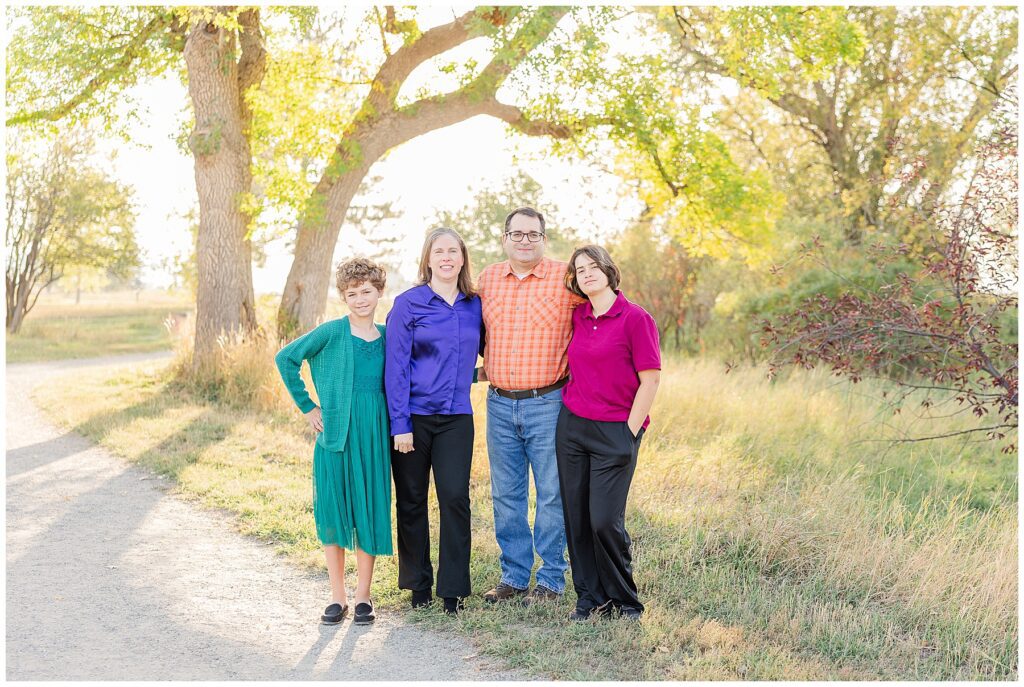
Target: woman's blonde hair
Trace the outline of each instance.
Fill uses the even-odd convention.
[[[432,274],[429,264],[430,251],[434,242],[443,235],[449,235],[455,238],[460,247],[464,261],[458,277],[457,287],[468,299],[476,295],[472,280],[470,259],[466,245],[459,233],[453,229],[444,227],[432,229],[427,235],[422,250],[418,276],[419,284],[429,284]]]

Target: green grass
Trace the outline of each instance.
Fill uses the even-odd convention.
[[[713,362],[669,361],[631,491],[627,525],[633,537],[635,577],[648,610],[641,626],[605,621],[572,626],[564,620],[574,597],[541,608],[489,607],[476,596],[456,621],[435,610],[406,611],[407,594],[396,591],[396,559],[381,557],[373,594],[383,612],[401,612],[422,625],[465,634],[485,653],[542,678],[593,680],[1015,679],[1017,675],[1017,457],[999,453],[999,445],[950,439],[914,445],[874,441],[899,434],[968,428],[975,419],[962,415],[928,424],[906,412],[894,417],[879,404],[880,386],[840,384],[821,374],[798,374],[769,383],[758,369],[725,371]],[[324,569],[312,522],[309,476],[312,439],[269,368],[266,350],[237,351],[228,363],[247,379],[235,382],[234,403],[212,403],[172,381],[169,368],[157,364],[77,375],[74,385],[55,384],[36,392],[44,407],[61,407],[60,420],[125,457],[176,480],[181,495],[236,513],[239,530],[270,541],[299,564]],[[476,388],[477,438],[471,487],[474,549],[471,574],[478,595],[498,580],[498,549],[494,541],[481,388]]]
[[[6,340],[6,361],[10,363],[93,357],[163,350],[172,348],[172,337],[164,323],[170,313],[188,313],[187,318],[193,317],[194,307],[171,299],[164,305],[151,305],[152,299],[141,305],[120,299],[105,303],[85,303],[79,306],[44,302],[31,311],[17,334],[8,334]]]

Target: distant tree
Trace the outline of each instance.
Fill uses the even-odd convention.
[[[657,323],[663,345],[680,349],[683,344],[684,331],[688,328],[697,332],[706,324],[710,313],[708,305],[695,302],[699,265],[707,260],[692,257],[677,238],[667,235],[654,227],[649,219],[642,219],[634,223],[615,240],[610,249],[622,273],[622,284],[631,299],[649,311]]]
[[[11,333],[18,332],[25,317],[35,304],[42,290],[56,282],[72,269],[102,270],[110,275],[125,277],[140,265],[141,259],[135,233],[135,212],[131,202],[131,189],[112,180],[101,170],[89,165],[88,158],[93,148],[89,135],[79,131],[61,136],[42,152],[32,150],[24,133],[8,131],[5,242],[7,249],[6,278],[6,329]]]
[[[458,210],[446,210],[438,214],[435,224],[456,229],[463,236],[470,252],[474,273],[478,274],[486,266],[506,259],[502,244],[505,218],[512,209],[525,206],[533,207],[544,214],[548,238],[547,255],[567,258],[576,242],[575,230],[560,225],[557,207],[547,207],[543,199],[543,187],[528,174],[520,170],[508,177],[493,190],[485,188],[477,192],[470,203]]]
[[[74,291],[75,297],[75,304],[80,305],[82,292],[88,293],[97,291],[111,284],[111,280],[105,269],[88,265],[75,265],[65,268],[64,279],[68,282],[64,287],[69,291]]]
[[[664,28],[675,38],[677,72],[692,83],[730,77],[740,84],[741,94],[725,98],[723,135],[774,167],[779,161],[793,173],[791,191],[819,203],[824,200],[837,209],[846,243],[858,245],[869,232],[881,230],[908,242],[906,210],[928,217],[953,182],[963,162],[992,128],[987,124],[998,105],[1015,98],[1018,13],[1010,7],[860,7],[677,7],[660,10]],[[921,164],[921,173],[901,179],[897,174],[904,164]],[[791,143],[780,149],[775,142],[781,132]],[[808,159],[807,146],[818,153]],[[811,193],[824,186],[826,194]]]
[[[172,289],[182,289],[188,292],[194,300],[198,286],[196,247],[199,228],[195,210],[189,212],[184,216],[189,225],[190,242],[189,247],[163,259],[161,266],[172,278]]]
[[[403,237],[400,232],[393,231],[394,221],[402,217],[401,213],[395,210],[391,201],[377,197],[376,190],[383,181],[379,175],[370,175],[365,178],[351,204],[346,219],[346,226],[360,235],[369,249],[361,252],[362,256],[375,261],[387,271],[387,292],[398,293],[404,290],[407,286],[401,275],[399,268],[404,259],[402,244]]]
[[[799,308],[764,324],[764,344],[773,348],[772,370],[787,364],[810,368],[822,365],[855,381],[869,375],[886,375],[905,389],[891,401],[896,408],[912,393],[923,390],[926,408],[941,402],[954,403],[989,421],[977,429],[935,434],[928,438],[983,431],[996,440],[1015,434],[1018,422],[1018,348],[1016,326],[1018,303],[1018,194],[1016,125],[1002,131],[976,153],[977,162],[965,191],[956,202],[948,201],[935,214],[941,232],[919,272],[904,273],[876,288],[849,288],[833,298],[822,293],[805,300]],[[877,270],[904,257],[909,247],[904,243],[893,246],[878,245],[873,252]],[[805,255],[828,268],[827,252],[817,243],[805,247]]]

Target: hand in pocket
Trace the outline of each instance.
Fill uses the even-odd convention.
[[[304,415],[305,416],[311,427],[315,432],[320,433],[323,431],[323,421],[321,407],[316,407]]]

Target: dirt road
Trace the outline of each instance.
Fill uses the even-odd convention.
[[[330,628],[316,623],[328,590],[326,575],[313,575],[294,568],[265,545],[236,533],[225,516],[200,509],[169,494],[167,481],[126,463],[73,433],[56,428],[29,399],[33,386],[85,367],[155,358],[151,354],[110,359],[10,365],[6,366],[6,533],[7,537],[6,622],[6,678],[14,680],[200,680],[211,679],[462,680],[525,679],[522,675],[498,670],[476,657],[472,645],[451,635],[419,629],[388,612],[374,626],[356,627],[349,620]]]

